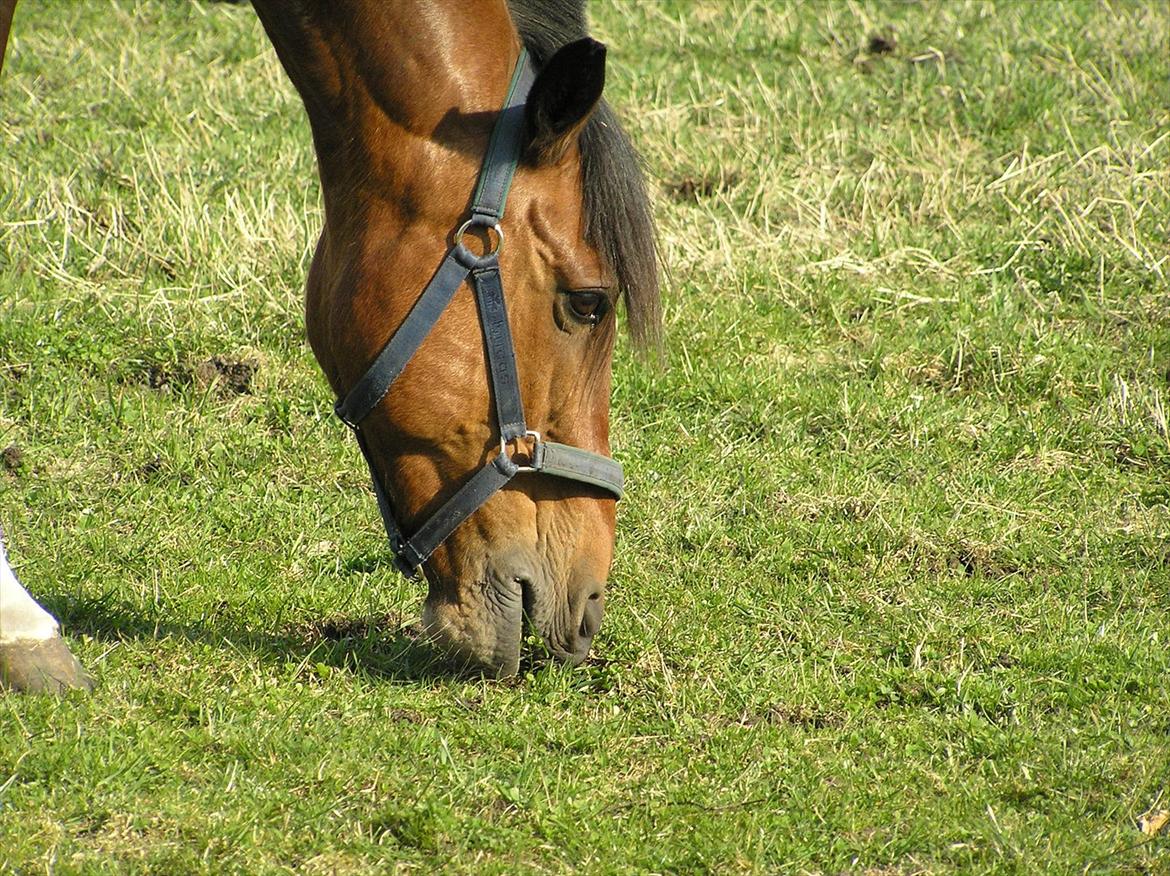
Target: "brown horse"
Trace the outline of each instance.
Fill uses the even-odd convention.
[[[325,223],[308,276],[306,313],[309,342],[333,390],[344,399],[402,325],[452,247],[474,249],[478,258],[498,248],[498,275],[502,279],[526,426],[546,439],[604,456],[609,454],[608,415],[616,304],[624,299],[634,340],[652,339],[659,321],[657,265],[652,224],[636,155],[601,96],[606,50],[587,36],[582,0],[254,0],[255,9],[308,113],[322,182]],[[573,664],[583,659],[600,624],[614,543],[615,501],[611,493],[586,481],[535,474],[511,479],[450,533],[422,563],[429,587],[423,624],[436,643],[460,661],[498,675],[516,672],[525,622],[540,634],[553,654]],[[360,438],[387,514],[409,533],[421,527],[501,451],[500,403],[477,301],[464,282],[395,381],[361,423]],[[524,49],[536,68],[518,138],[518,164],[498,231],[478,221],[465,236],[455,233],[469,216],[476,180]],[[15,0],[0,0],[0,29],[11,10]]]

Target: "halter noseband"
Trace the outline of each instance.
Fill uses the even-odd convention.
[[[537,472],[598,486],[620,499],[624,488],[621,464],[610,458],[582,449],[545,440],[526,427],[513,346],[497,258],[504,237],[499,225],[523,144],[525,125],[525,100],[537,74],[525,50],[521,51],[502,110],[494,127],[480,171],[469,218],[460,226],[448,253],[400,327],[391,337],[362,378],[334,405],[337,416],[354,431],[371,474],[380,512],[399,571],[413,578],[422,564],[456,527],[521,472]],[[500,437],[500,452],[466,482],[409,537],[405,537],[395,519],[360,425],[385,396],[468,276],[474,287],[483,331]],[[495,235],[495,249],[478,257],[463,246],[464,235],[477,228]],[[509,452],[511,445],[523,449],[524,461],[518,463]]]

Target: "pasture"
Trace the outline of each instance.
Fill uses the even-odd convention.
[[[1170,805],[1170,12],[1160,3],[818,3],[595,0],[593,30],[611,46],[608,93],[646,159],[668,274],[662,360],[640,358],[619,340],[613,403],[614,449],[628,472],[606,620],[589,662],[574,670],[535,659],[510,683],[451,677],[433,663],[413,627],[424,592],[392,571],[364,465],[303,339],[302,284],[320,222],[317,178],[302,109],[248,6],[170,0],[30,1],[18,6],[0,91],[0,518],[21,580],[59,617],[76,654],[100,680],[92,696],[0,697],[0,872],[315,873],[421,872],[1152,873],[1170,869],[1170,836],[1140,826]]]

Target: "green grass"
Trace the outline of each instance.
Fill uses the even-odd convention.
[[[965,3],[593,2],[596,31],[612,45],[609,89],[648,160],[669,274],[665,363],[656,367],[619,348],[613,404],[616,452],[628,468],[608,617],[591,662],[576,670],[538,664],[516,684],[437,675],[409,632],[423,594],[391,571],[362,465],[303,340],[300,290],[321,216],[303,113],[248,7],[181,2],[22,3],[0,95],[0,445],[20,447],[24,462],[0,474],[0,517],[22,580],[62,619],[72,646],[102,683],[91,697],[0,699],[0,870],[19,872],[423,872],[1170,873],[1170,840],[1137,830],[1143,812],[1170,808],[1170,90],[1170,12],[1160,3]],[[252,393],[236,395],[197,371],[213,355],[255,363]],[[894,34],[893,52],[869,52],[870,34]]]

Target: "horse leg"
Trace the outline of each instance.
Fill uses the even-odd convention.
[[[17,579],[7,560],[2,535],[0,535],[0,689],[7,688],[19,691],[59,693],[71,688],[93,689],[93,681],[73,655],[60,635],[57,621],[30,596]]]
[[[34,600],[18,581],[8,562],[2,536],[0,532],[0,689],[36,692],[61,692],[69,688],[93,689],[93,681],[69,650],[59,633],[57,621]],[[2,70],[16,0],[0,0],[0,70]]]
[[[2,71],[5,52],[16,2],[16,0],[0,0],[0,71]]]

